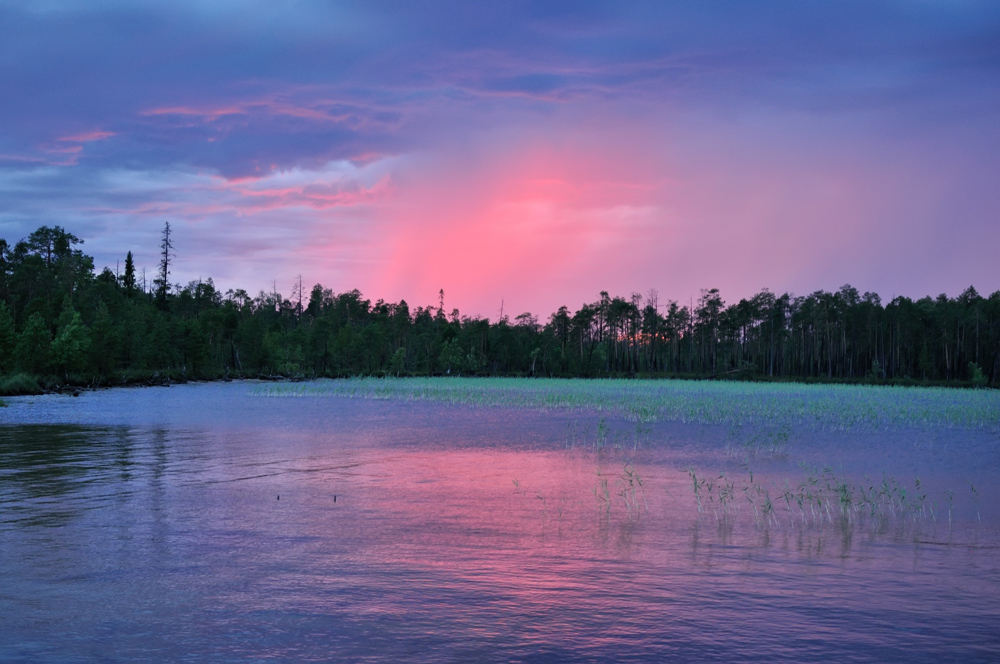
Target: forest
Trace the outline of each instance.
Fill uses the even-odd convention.
[[[818,291],[802,296],[763,291],[727,305],[717,289],[708,289],[686,306],[650,293],[615,297],[605,292],[571,312],[565,305],[543,320],[529,313],[493,320],[447,311],[442,290],[436,303],[420,306],[367,299],[357,289],[337,294],[319,284],[307,291],[298,280],[288,298],[275,290],[252,296],[242,289],[220,292],[210,279],[181,285],[168,282],[174,257],[170,225],[164,225],[158,270],[152,282],[139,281],[131,252],[124,257],[124,270],[95,272],[94,261],[80,249],[84,241],[58,226],[43,226],[13,245],[0,241],[0,393],[19,394],[77,386],[101,386],[247,377],[276,378],[412,375],[493,375],[571,377],[655,377],[933,384],[996,388],[1000,365],[1000,290],[984,298],[971,286],[956,297],[895,298],[884,304],[879,295],[846,285],[835,292]]]

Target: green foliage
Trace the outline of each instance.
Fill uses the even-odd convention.
[[[29,318],[19,337],[15,351],[17,366],[24,372],[39,375],[47,372],[50,364],[51,346],[51,335],[47,325],[41,313],[35,312]]]
[[[91,341],[90,330],[85,326],[79,313],[70,309],[67,317],[62,315],[60,319],[69,318],[62,323],[51,345],[52,362],[62,370],[64,374],[80,371],[86,364],[87,356]]]
[[[885,380],[885,372],[880,363],[877,359],[873,359],[871,367],[866,376],[867,380],[875,382],[881,382]]]
[[[154,282],[156,287],[155,294],[156,305],[163,310],[167,307],[167,297],[170,292],[170,284],[169,279],[173,245],[171,237],[172,233],[170,223],[166,221],[161,235],[160,252],[160,261],[157,276]]]
[[[428,306],[372,301],[355,289],[337,294],[317,283],[302,308],[298,295],[288,300],[275,290],[252,297],[242,290],[219,293],[210,279],[181,286],[168,283],[173,258],[172,229],[165,224],[154,282],[139,281],[132,252],[125,256],[125,272],[120,278],[107,268],[95,275],[93,260],[78,249],[83,240],[59,227],[42,227],[12,247],[0,239],[0,370],[87,376],[104,383],[127,381],[137,376],[186,377],[242,376],[473,375],[555,377],[668,377],[927,384],[956,383],[995,387],[1000,364],[1000,292],[983,298],[971,287],[956,298],[895,299],[885,305],[876,293],[859,293],[848,285],[833,293],[818,291],[807,296],[776,295],[767,291],[728,305],[714,288],[686,306],[650,294],[621,297],[602,292],[596,302],[584,303],[574,312],[564,305],[545,322],[530,313],[495,320],[445,313],[443,292]]]
[[[969,378],[975,387],[985,387],[987,383],[987,379],[982,370],[977,363],[971,362],[968,364]]]
[[[8,371],[13,367],[14,361],[14,352],[17,341],[13,319],[10,314],[7,306],[5,302],[0,301],[0,371]]]
[[[185,321],[183,328],[182,351],[184,359],[182,364],[185,370],[191,376],[197,378],[211,376],[210,362],[211,356],[210,340],[198,319]]]
[[[99,374],[105,375],[111,372],[112,368],[117,364],[116,359],[119,354],[120,339],[117,328],[114,324],[107,304],[101,299],[95,310],[90,328],[90,355],[89,364],[96,369]]]
[[[22,373],[17,373],[0,378],[0,395],[7,396],[40,394],[44,391],[36,379],[32,376]]]
[[[389,370],[397,376],[405,370],[406,358],[406,352],[404,348],[400,347],[394,353],[390,361]]]
[[[452,340],[447,340],[444,344],[438,358],[438,365],[443,372],[448,373],[461,373],[464,363],[464,355],[460,345]]]
[[[136,276],[133,256],[131,250],[126,254],[124,273],[122,279],[122,286],[126,294],[130,296],[136,291]]]

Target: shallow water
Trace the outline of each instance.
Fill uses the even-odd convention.
[[[252,383],[180,386],[13,399],[0,413],[0,661],[244,661],[250,659],[344,661],[642,661],[728,659],[803,661],[995,661],[1000,658],[1000,499],[994,487],[1000,474],[1000,443],[996,432],[949,430],[835,433],[793,432],[787,444],[762,449],[747,432],[663,423],[644,429],[592,413],[522,411],[338,398],[277,399],[251,396]],[[761,520],[743,489],[795,487],[821,477],[821,465],[838,479],[875,485],[887,477],[914,496],[918,477],[926,495],[919,512],[836,518],[788,507]],[[699,513],[689,470],[712,480],[724,472],[739,496],[725,510],[703,490]]]

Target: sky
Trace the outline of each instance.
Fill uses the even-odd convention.
[[[212,278],[218,288],[290,292],[296,281],[417,306],[435,304],[443,288],[447,310],[488,317],[529,311],[543,319],[563,304],[574,310],[605,292],[625,296],[657,290],[660,302],[696,300],[701,289],[719,288],[728,303],[767,289],[801,295],[851,285],[883,296],[956,295],[972,284],[984,295],[1000,289],[1000,4],[991,0],[809,1],[500,2],[245,0],[0,0],[0,236],[14,243],[42,225],[59,225],[83,239],[98,268],[122,265],[129,250],[151,280],[165,221],[174,229],[173,283]]]

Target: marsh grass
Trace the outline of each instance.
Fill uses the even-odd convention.
[[[844,530],[872,528],[880,530],[894,524],[938,522],[937,501],[928,500],[928,494],[918,477],[909,485],[884,474],[880,480],[874,480],[867,476],[859,483],[837,476],[827,467],[822,470],[810,469],[802,480],[794,483],[786,479],[781,485],[764,483],[749,470],[747,477],[733,480],[724,473],[717,475],[699,475],[693,468],[686,471],[691,483],[693,497],[699,517],[710,516],[721,525],[731,525],[741,520],[749,520],[759,528],[838,526]],[[942,493],[947,507],[947,521],[952,524],[955,505],[955,491],[947,490]],[[981,521],[976,488],[970,484],[977,520]]]
[[[18,373],[5,376],[0,380],[0,395],[5,396],[34,395],[40,394],[44,392],[43,388],[35,377],[22,373]]]
[[[764,457],[782,458],[787,456],[792,433],[792,426],[788,422],[775,425],[762,425],[755,427],[751,427],[739,424],[730,426],[727,433],[724,451],[729,456],[747,460]]]
[[[626,518],[630,521],[639,518],[644,511],[648,513],[649,509],[645,494],[645,482],[631,462],[626,460],[620,473],[612,475],[607,475],[597,471],[597,483],[591,490],[597,501],[599,512],[608,517],[612,514],[614,506],[619,503],[624,507]]]
[[[593,412],[646,426],[659,421],[730,426],[748,431],[758,429],[766,432],[765,437],[750,445],[750,450],[777,451],[789,443],[788,434],[793,427],[830,431],[878,430],[922,427],[1000,430],[1000,392],[991,390],[966,390],[886,386],[657,380],[612,380],[497,378],[354,378],[290,384],[272,384],[256,387],[252,394],[259,397],[306,398],[338,397],[433,402],[489,407],[572,410]],[[615,444],[606,431],[598,433],[598,445]]]

